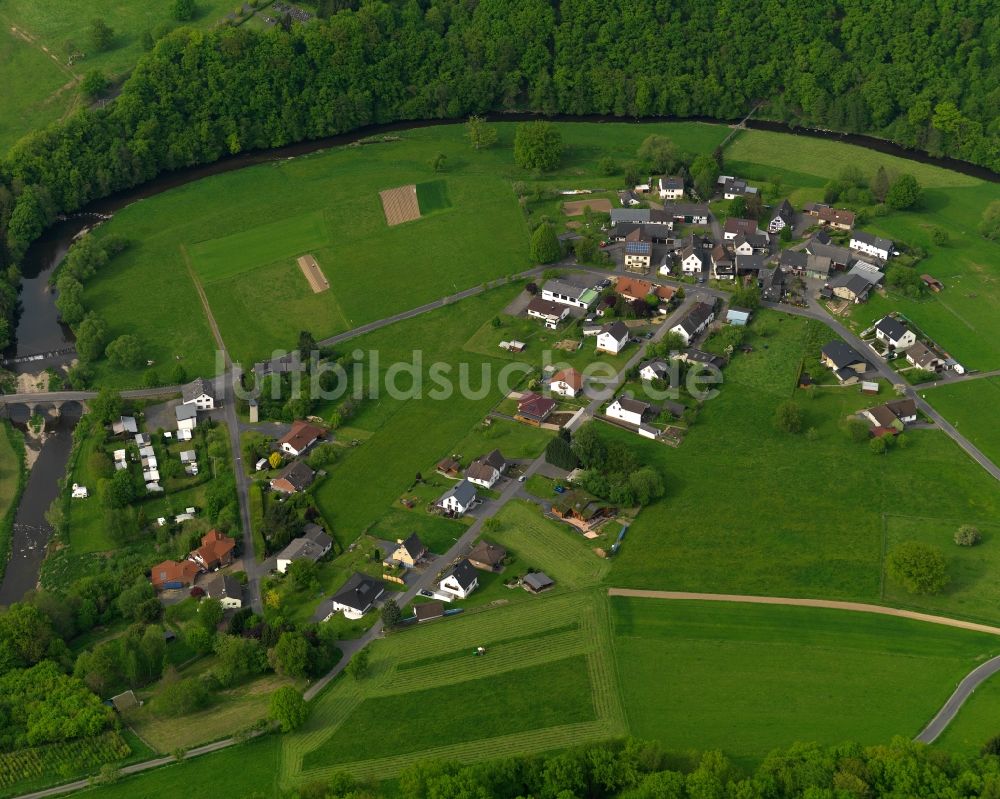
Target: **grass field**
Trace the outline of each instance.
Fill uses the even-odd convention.
[[[983,411],[996,408],[1000,398],[1000,378],[981,378],[921,391],[928,401],[969,440],[995,463],[1000,463],[1000,428],[993,413]]]
[[[992,636],[888,617],[808,608],[616,598],[611,599],[615,629],[615,647],[630,732],[640,738],[657,738],[670,750],[720,748],[749,766],[775,748],[784,748],[799,740],[833,744],[849,740],[872,744],[900,735],[911,738],[928,722],[959,681],[977,663],[1000,650],[1000,641]]]
[[[0,42],[0,69],[4,90],[0,95],[0,148],[5,149],[17,139],[58,119],[81,105],[75,83],[91,69],[100,69],[114,79],[126,76],[143,52],[139,39],[143,31],[177,27],[169,3],[149,3],[133,0],[110,3],[99,0],[78,0],[69,7],[58,0],[5,0],[0,9],[3,36]],[[224,0],[198,0],[195,19],[184,24],[199,27],[211,27],[236,6]],[[105,52],[94,51],[86,31],[94,18],[102,18],[116,33],[111,49]],[[66,66],[69,49],[87,56],[71,66]],[[12,26],[21,33],[17,48],[9,48],[8,38],[13,39]]]
[[[799,360],[830,339],[824,329],[799,319],[761,312],[750,328],[754,352],[736,357],[725,370],[720,396],[707,402],[680,448],[674,450],[609,427],[606,431],[639,451],[642,459],[658,465],[666,476],[667,496],[640,513],[613,565],[609,581],[613,585],[683,590],[879,600],[882,565],[883,514],[904,514],[933,520],[992,519],[1000,509],[1000,487],[940,431],[916,430],[907,433],[909,446],[880,457],[850,440],[839,427],[844,416],[872,402],[855,388],[816,388],[813,399],[794,388]],[[795,395],[812,434],[790,435],[777,431],[772,424],[776,405]],[[965,612],[1000,618],[994,603],[983,599]],[[760,337],[761,324],[770,335]]]
[[[4,421],[0,426],[0,579],[3,576],[10,552],[12,530],[16,505],[26,477],[23,436],[21,432],[13,428],[9,421]]]
[[[994,676],[981,685],[967,700],[957,716],[934,744],[943,749],[973,756],[978,755],[986,741],[1000,734],[1000,681]]]
[[[422,217],[452,207],[448,195],[446,180],[434,180],[416,184],[416,191],[419,208]]]
[[[984,207],[1000,196],[1000,187],[959,173],[841,143],[760,131],[745,131],[726,150],[726,172],[766,182],[780,176],[795,205],[822,198],[824,185],[848,165],[857,167],[869,177],[882,165],[891,173],[911,172],[925,188],[923,203],[917,211],[895,212],[866,222],[863,229],[927,250],[928,256],[917,265],[918,272],[931,274],[944,283],[945,291],[914,300],[897,294],[873,295],[867,303],[851,308],[851,321],[859,331],[892,310],[902,312],[968,368],[1000,369],[1000,344],[991,333],[1000,309],[1000,243],[984,239],[976,231]],[[931,229],[941,227],[950,233],[950,241],[944,246],[931,243]]]
[[[343,677],[315,701],[311,716],[302,730],[283,739],[280,777],[283,785],[322,779],[341,769],[360,777],[390,778],[414,761],[431,757],[469,762],[512,754],[550,750],[623,733],[622,712],[610,652],[610,626],[605,598],[599,592],[578,592],[499,608],[486,613],[470,613],[392,635],[372,649],[370,676],[358,681]],[[460,695],[464,722],[456,728],[453,710]],[[471,650],[480,645],[487,647],[487,656],[474,657]],[[360,749],[352,742],[361,739],[367,745]]]

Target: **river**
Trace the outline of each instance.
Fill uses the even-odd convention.
[[[49,280],[75,237],[84,228],[130,204],[196,180],[263,163],[291,158],[349,144],[367,137],[418,128],[463,123],[464,118],[400,122],[362,128],[349,133],[297,143],[270,150],[254,151],[227,157],[213,163],[189,167],[164,174],[140,186],[95,201],[80,212],[51,226],[29,249],[22,265],[21,313],[16,327],[16,342],[3,354],[7,359],[46,355],[44,359],[10,364],[17,373],[32,373],[67,360],[65,349],[72,346],[72,333],[59,321]],[[34,466],[20,504],[14,531],[13,552],[0,593],[0,604],[16,600],[34,586],[50,533],[43,514],[58,493],[57,481],[64,475],[69,455],[73,420],[63,417],[48,436]],[[861,135],[790,127],[782,123],[750,119],[747,127],[841,141],[903,158],[939,166],[993,182],[1000,182],[998,175],[982,167],[905,148],[889,141]],[[635,122],[640,124],[692,121],[720,124],[731,124],[715,119],[662,117],[630,120],[606,116],[541,115],[530,113],[489,114],[490,121],[516,122],[543,119],[560,122],[612,123]]]

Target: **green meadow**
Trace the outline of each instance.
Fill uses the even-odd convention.
[[[1000,680],[994,675],[981,685],[976,690],[966,701],[958,715],[934,744],[940,748],[973,756],[979,755],[985,743],[1000,734]]]
[[[995,463],[1000,463],[1000,428],[994,411],[1000,401],[1000,378],[980,378],[924,390],[920,393],[950,422],[967,438]]]
[[[615,649],[630,733],[640,738],[655,738],[672,750],[720,748],[749,766],[777,748],[785,748],[797,741],[833,744],[854,740],[868,745],[887,741],[895,735],[914,737],[932,717],[960,679],[981,661],[1000,651],[1000,640],[993,636],[878,615],[808,608],[612,597]]]
[[[30,131],[43,127],[59,118],[72,104],[77,94],[73,86],[74,79],[38,47],[11,32],[9,23],[0,33],[0,72],[4,77],[4,88],[0,95],[0,151],[6,151],[16,140]],[[0,21],[4,21],[3,6],[0,6]]]

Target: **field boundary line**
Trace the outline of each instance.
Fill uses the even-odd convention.
[[[670,600],[710,601],[807,607],[861,612],[919,621],[1000,636],[1000,627],[914,611],[877,605],[847,601],[746,595],[664,591],[620,588],[608,588],[608,596]]]
[[[180,244],[179,248],[190,278],[197,292],[214,338],[219,349],[224,355],[226,367],[228,370],[232,365],[218,326],[213,314],[205,291],[194,270],[188,251],[184,244]]]

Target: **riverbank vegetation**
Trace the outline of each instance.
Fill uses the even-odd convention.
[[[0,581],[2,581],[11,551],[13,526],[19,503],[27,478],[24,435],[5,419],[0,425]]]

